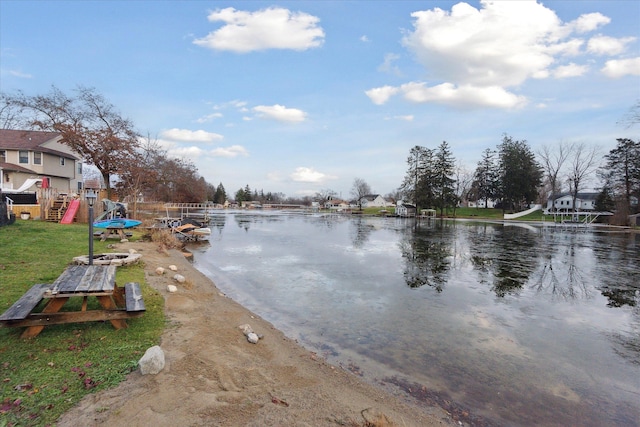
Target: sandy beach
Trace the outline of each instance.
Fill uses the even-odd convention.
[[[165,297],[165,311],[167,322],[160,344],[165,354],[166,367],[156,375],[143,375],[136,370],[118,387],[87,396],[75,407],[60,418],[58,426],[128,425],[138,426],[425,426],[460,425],[441,408],[420,408],[398,396],[366,383],[352,373],[331,365],[285,336],[270,324],[224,295],[177,250],[160,250],[156,244],[145,242],[117,243],[118,252],[133,248],[142,254],[147,282]],[[187,281],[178,285],[171,274],[157,275],[155,269],[175,265]],[[238,326],[248,324],[261,338],[257,344],[250,344]],[[168,284],[176,284],[179,290],[173,294],[167,291]]]

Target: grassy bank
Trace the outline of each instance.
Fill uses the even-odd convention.
[[[475,219],[504,220],[504,212],[500,209],[486,208],[472,208],[464,207],[462,208],[457,208],[454,215],[453,209],[448,209],[443,212],[443,217],[448,218]],[[552,217],[545,217],[540,210],[531,214],[518,218],[518,221],[553,221]],[[380,211],[384,209],[377,207],[373,207],[369,208],[364,208],[361,214],[368,215],[381,215]],[[395,207],[384,208],[386,214],[394,215],[395,211]],[[439,209],[437,212],[438,217],[441,215]]]
[[[137,362],[147,348],[157,344],[165,325],[162,296],[145,284],[143,264],[117,268],[116,282],[120,285],[132,280],[141,283],[147,311],[142,317],[128,320],[129,328],[116,331],[109,322],[93,322],[48,326],[34,339],[24,340],[19,337],[24,328],[0,328],[0,427],[13,426],[41,426],[54,424],[57,418],[87,394],[116,385],[137,367]],[[0,313],[10,306],[35,283],[52,283],[70,263],[73,257],[88,254],[88,225],[63,225],[38,221],[18,221],[14,224],[0,228]],[[95,240],[94,253],[111,252],[106,247],[106,243]],[[81,299],[70,301],[63,309],[80,307]]]

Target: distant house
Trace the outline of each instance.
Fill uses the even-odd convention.
[[[417,209],[415,205],[407,203],[400,201],[398,201],[396,205],[396,209],[395,211],[397,216],[404,217],[415,217],[416,215]]]
[[[574,211],[573,200],[572,194],[568,193],[561,193],[556,195],[555,199],[549,198],[547,202],[546,211],[553,212],[551,211],[564,212],[570,212]],[[595,204],[598,194],[595,192],[578,192],[575,205],[577,211],[595,211]]]
[[[498,202],[491,199],[486,200],[484,199],[479,199],[481,200],[473,201],[468,201],[468,207],[483,208],[494,208]]]
[[[62,193],[78,192],[82,187],[82,164],[72,149],[60,142],[62,138],[61,133],[34,131],[0,129],[0,188],[6,192],[15,191],[35,191],[37,185],[45,185]]]
[[[344,200],[331,198],[324,203],[324,207],[325,209],[336,210],[347,210],[350,208],[350,204]]]
[[[363,208],[368,207],[384,207],[389,206],[388,202],[379,194],[371,194],[363,196],[360,201]]]

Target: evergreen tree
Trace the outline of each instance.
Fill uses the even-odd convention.
[[[226,192],[222,183],[219,183],[219,184],[216,189],[213,201],[216,204],[224,204],[226,200]]]
[[[441,217],[445,208],[454,207],[457,203],[457,198],[455,192],[455,179],[453,178],[455,171],[455,160],[447,142],[443,141],[436,152],[434,158],[433,179],[434,198],[435,206],[440,209]]]
[[[520,210],[531,202],[537,199],[537,190],[542,181],[543,171],[526,141],[521,141],[515,140],[508,135],[504,135],[502,144],[498,145],[499,159],[499,179],[498,194],[502,200],[503,206],[503,211],[507,208]]]
[[[489,203],[489,199],[495,200],[497,195],[498,179],[498,167],[496,164],[495,159],[496,151],[488,148],[482,152],[482,158],[478,163],[474,176],[474,180],[473,187],[475,192],[476,200],[484,200],[485,208],[487,208]]]
[[[632,204],[632,198],[640,199],[640,141],[636,141],[626,138],[618,138],[616,147],[609,152],[605,157],[606,163],[600,174],[606,181],[610,190],[617,198],[622,200],[625,208],[630,212]]]
[[[434,202],[433,177],[434,179],[434,151],[428,148],[420,146],[416,146],[411,149],[407,162],[409,166],[402,184],[399,190],[406,201],[410,201],[418,207],[426,208],[432,206]]]

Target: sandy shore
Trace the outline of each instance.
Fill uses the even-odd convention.
[[[271,325],[219,292],[212,281],[195,269],[178,250],[160,251],[153,242],[118,243],[118,252],[133,248],[142,254],[148,283],[165,296],[167,325],[159,346],[165,351],[166,366],[160,374],[143,376],[137,370],[116,388],[88,396],[59,419],[58,426],[126,425],[132,426],[425,426],[459,425],[441,408],[422,409],[412,406],[395,396],[364,382],[353,374],[331,365],[286,337]],[[175,284],[172,275],[155,275],[156,267],[167,267],[173,264],[187,280],[175,293],[168,293],[166,285]],[[263,338],[256,344],[250,344],[238,327],[247,323]]]

